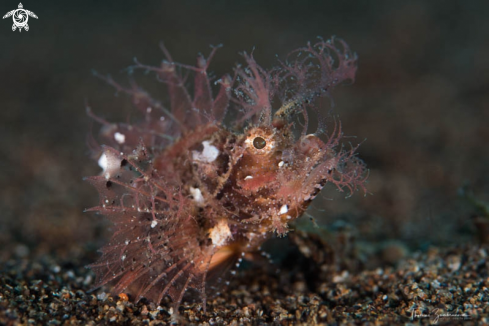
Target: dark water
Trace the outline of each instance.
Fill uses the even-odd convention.
[[[346,135],[358,136],[350,139],[354,144],[364,140],[359,152],[371,169],[369,187],[374,196],[358,194],[347,200],[331,188],[310,212],[320,224],[334,231],[339,222],[353,229],[358,238],[373,244],[392,239],[416,249],[429,245],[476,241],[471,215],[480,213],[478,209],[458,195],[459,188],[466,187],[481,201],[489,202],[489,153],[487,149],[489,110],[489,47],[487,40],[489,25],[485,15],[486,2],[404,1],[350,1],[343,3],[320,1],[103,1],[32,1],[23,3],[25,9],[33,11],[39,18],[29,18],[30,31],[11,32],[12,18],[0,21],[0,246],[0,258],[9,257],[18,244],[25,244],[30,252],[56,251],[60,255],[91,253],[105,238],[105,226],[98,217],[82,213],[83,209],[97,204],[96,193],[81,178],[99,172],[96,162],[91,160],[85,140],[92,124],[85,114],[85,102],[100,115],[115,121],[129,119],[131,114],[129,99],[122,95],[115,97],[113,89],[91,74],[92,68],[104,74],[109,73],[122,83],[130,81],[123,69],[131,65],[136,56],[141,62],[157,65],[163,56],[157,45],[163,41],[176,61],[193,65],[197,52],[209,53],[211,44],[223,44],[210,69],[218,76],[231,71],[235,63],[243,60],[238,52],[254,50],[255,57],[265,68],[275,64],[275,55],[283,55],[320,35],[326,38],[336,35],[344,39],[359,56],[359,68],[355,85],[338,89],[334,96],[336,104],[335,112],[340,115]],[[153,77],[137,75],[136,79],[157,97],[161,84],[153,81]],[[17,2],[3,1],[0,8],[5,13],[17,7]]]

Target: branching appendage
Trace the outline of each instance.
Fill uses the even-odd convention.
[[[277,92],[282,104],[279,110],[275,114],[275,119],[290,119],[296,111],[307,112],[308,108],[318,112],[318,109],[314,104],[315,99],[319,97],[326,96],[330,98],[330,93],[333,88],[346,81],[354,82],[357,66],[356,67],[357,58],[356,54],[352,53],[347,44],[342,40],[337,40],[341,44],[342,50],[335,45],[336,41],[334,37],[332,39],[326,41],[322,40],[314,45],[308,42],[307,47],[297,49],[293,51],[287,56],[285,61],[280,61],[280,66],[272,70],[273,80],[278,81]],[[317,113],[319,124],[317,134],[323,133],[326,129],[324,126],[324,114]]]
[[[275,88],[272,75],[258,65],[251,54],[244,53],[243,55],[249,66],[243,68],[239,65],[236,69],[237,79],[238,83],[234,90],[236,98],[234,100],[237,105],[242,109],[243,115],[235,123],[239,125],[243,122],[252,118],[255,124],[269,125],[271,122],[272,111],[271,100],[274,96]]]

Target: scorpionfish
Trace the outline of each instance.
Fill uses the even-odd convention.
[[[102,77],[119,91],[129,95],[141,118],[135,123],[111,123],[89,112],[102,126],[95,151],[103,173],[86,179],[99,191],[100,204],[86,211],[95,211],[107,217],[113,224],[113,233],[109,243],[102,248],[100,260],[89,266],[97,275],[95,289],[110,283],[113,294],[128,293],[133,300],[144,298],[159,304],[165,295],[170,296],[177,311],[187,290],[201,299],[205,310],[208,295],[216,293],[242,260],[258,250],[263,242],[275,235],[287,235],[290,223],[302,215],[326,183],[334,184],[341,191],[365,190],[367,170],[356,154],[357,147],[341,145],[341,124],[320,106],[321,98],[329,97],[333,88],[346,81],[354,82],[357,58],[344,41],[332,38],[294,50],[273,68],[266,70],[257,64],[252,54],[242,53],[247,65],[235,67],[234,73],[213,81],[208,72],[209,64],[217,48],[213,48],[208,58],[199,55],[195,66],[176,63],[162,45],[166,59],[158,67],[148,66],[136,61],[134,68],[154,72],[167,89],[166,102],[159,102],[134,83],[129,87],[122,86],[109,77]],[[326,127],[328,118],[332,121],[330,131]]]

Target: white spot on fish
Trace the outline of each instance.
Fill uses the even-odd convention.
[[[98,165],[103,169],[104,173],[105,171],[106,170],[108,165],[107,157],[108,156],[104,153],[103,152],[98,161]]]
[[[197,151],[192,151],[192,156],[193,160],[202,162],[209,163],[213,162],[218,156],[220,152],[219,151],[215,146],[211,145],[210,141],[203,141],[202,144],[204,147],[203,151],[200,153]]]
[[[210,237],[214,246],[221,246],[225,244],[226,242],[231,236],[232,235],[229,227],[226,221],[224,220],[220,220],[216,226],[211,229],[210,230]]]
[[[246,180],[253,179],[253,176],[247,176],[243,179]]]
[[[282,167],[284,165],[284,161],[280,161],[278,164],[279,167]]]
[[[201,190],[198,188],[196,188],[190,187],[190,192],[193,197],[195,202],[199,205],[203,204],[204,203],[204,199],[202,195]]]
[[[114,134],[114,139],[120,144],[124,144],[125,140],[125,135],[121,133],[117,132],[115,133]]]
[[[151,224],[151,228],[157,227],[155,226],[159,223],[155,220],[153,220]]]
[[[288,207],[287,205],[283,205],[280,209],[279,213],[281,214],[279,215],[286,214],[288,211]]]

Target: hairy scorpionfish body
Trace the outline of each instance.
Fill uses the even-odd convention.
[[[266,70],[257,65],[253,57],[245,53],[246,67],[237,67],[233,78],[227,75],[215,82],[221,86],[214,96],[207,71],[214,49],[208,59],[199,56],[195,67],[175,63],[163,47],[166,58],[159,67],[146,66],[136,61],[136,68],[154,72],[168,88],[168,106],[156,101],[136,85],[126,89],[108,77],[102,77],[120,91],[130,95],[134,105],[143,115],[135,124],[111,123],[88,112],[92,117],[103,125],[99,139],[103,145],[95,148],[103,173],[86,179],[99,190],[101,204],[88,210],[101,213],[113,222],[113,234],[109,243],[101,249],[102,255],[98,261],[90,266],[97,275],[96,288],[110,283],[114,294],[127,293],[137,300],[144,297],[158,303],[168,294],[177,309],[188,289],[200,295],[205,309],[207,295],[215,292],[243,258],[256,251],[264,241],[276,234],[285,236],[290,222],[301,216],[324,185],[329,182],[350,192],[364,187],[367,170],[355,154],[356,147],[346,150],[340,146],[341,125],[335,121],[333,131],[325,132],[325,115],[316,104],[318,98],[328,96],[336,85],[346,80],[353,81],[356,70],[356,57],[343,41],[333,39],[295,50],[276,68]],[[182,72],[191,72],[194,78],[192,95],[186,87]],[[308,134],[309,116],[314,116],[317,131]],[[228,124],[223,121],[227,112],[230,116]]]

